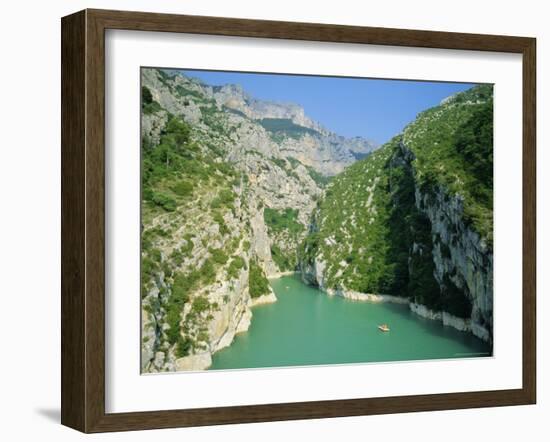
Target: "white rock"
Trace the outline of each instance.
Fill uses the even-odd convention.
[[[178,371],[195,371],[204,370],[211,366],[212,362],[211,354],[208,351],[203,353],[195,354],[183,357],[176,360],[175,365],[175,369]]]
[[[270,288],[270,293],[268,294],[262,295],[259,297],[250,299],[249,304],[250,307],[254,307],[260,305],[273,303],[277,301],[277,299],[275,294]]]

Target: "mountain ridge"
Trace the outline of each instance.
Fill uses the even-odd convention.
[[[324,148],[330,151],[330,144],[335,145],[344,152],[334,158],[335,162],[343,161],[345,166],[355,161],[357,155],[367,155],[378,148],[378,144],[361,136],[345,137],[327,129],[323,125],[309,117],[302,106],[297,103],[259,99],[254,97],[237,84],[228,84],[213,86],[204,83],[199,79],[191,77],[180,71],[171,69],[170,73],[202,89],[202,93],[214,99],[220,109],[224,107],[240,113],[251,120],[258,121],[265,119],[290,120],[296,125],[316,131],[322,138],[326,138],[327,142],[317,141]],[[325,174],[333,174],[343,170],[343,166],[339,168],[337,172],[327,170],[319,166],[318,171]],[[292,156],[292,149],[288,153]],[[314,168],[316,164],[311,164]]]

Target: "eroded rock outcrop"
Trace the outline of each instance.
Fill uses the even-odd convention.
[[[471,301],[472,307],[469,323],[457,325],[455,328],[468,330],[483,340],[488,341],[492,340],[493,300],[493,258],[492,251],[488,246],[486,241],[465,222],[462,198],[458,195],[448,195],[440,186],[431,194],[422,194],[418,187],[415,191],[415,197],[417,208],[427,215],[431,223],[432,240],[434,245],[432,253],[435,269],[434,276],[442,289],[450,282],[456,287]]]

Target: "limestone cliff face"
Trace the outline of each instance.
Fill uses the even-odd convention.
[[[373,149],[374,145],[362,139],[347,139],[331,133],[306,116],[302,108],[296,105],[259,101],[249,96],[238,86],[211,87],[179,74],[156,69],[142,69],[142,85],[146,94],[147,104],[142,113],[142,147],[155,159],[155,149],[160,151],[172,142],[170,127],[174,120],[185,122],[191,130],[181,161],[189,162],[180,172],[162,175],[148,201],[143,201],[142,243],[142,371],[149,372],[207,369],[210,365],[213,353],[231,344],[236,334],[247,330],[252,317],[252,306],[277,301],[270,288],[259,296],[250,294],[251,266],[258,265],[264,277],[272,277],[295,266],[296,247],[305,237],[312,213],[321,195],[325,177],[339,171]],[[280,125],[284,130],[267,129],[260,123],[266,119]],[[162,166],[170,164],[171,158],[167,155]],[[285,223],[275,224],[280,218]],[[272,214],[272,224],[267,214]]]
[[[324,175],[335,175],[357,160],[368,155],[379,147],[376,143],[361,137],[348,138],[335,134],[307,116],[303,108],[297,104],[267,101],[255,99],[248,94],[238,85],[209,86],[175,72],[168,76],[165,72],[154,69],[142,69],[143,82],[150,87],[154,99],[161,104],[163,108],[175,115],[183,115],[187,122],[207,129],[211,122],[204,118],[206,108],[224,112],[227,119],[233,128],[231,138],[263,154],[294,158]],[[291,136],[283,125],[287,120],[293,123]],[[261,123],[267,120],[277,123],[284,123],[271,127]],[[149,130],[148,121],[145,130]],[[157,126],[156,132],[161,129]]]
[[[303,108],[297,104],[259,100],[246,93],[240,85],[229,84],[227,85],[208,88],[208,90],[219,105],[227,107],[241,112],[251,119],[256,120],[265,118],[284,119],[290,119],[298,125],[322,132],[326,130],[318,123],[309,118],[305,113]]]
[[[300,261],[300,271],[301,277],[304,282],[309,285],[315,286],[324,291],[327,292],[332,289],[326,285],[325,281],[325,277],[326,263],[323,259],[323,255],[321,254],[313,257],[313,259],[306,261]]]
[[[447,278],[468,297],[472,305],[472,311],[470,317],[470,324],[463,327],[470,330],[473,334],[486,341],[492,340],[493,300],[493,255],[485,240],[464,221],[463,199],[458,195],[449,195],[439,186],[435,193],[424,194],[416,187],[415,192],[415,200],[418,209],[427,215],[431,223],[432,240],[434,245],[432,253],[435,270],[434,275],[441,287],[445,286]]]
[[[251,316],[250,306],[252,302],[248,289],[249,265],[251,258],[256,253],[254,248],[249,246],[254,235],[253,230],[241,222],[248,212],[248,207],[239,204],[238,199],[233,211],[226,211],[222,218],[213,218],[212,214],[199,207],[191,207],[186,210],[163,214],[154,218],[152,229],[168,230],[175,225],[169,237],[159,238],[154,242],[155,248],[160,254],[161,270],[155,273],[142,300],[142,370],[148,372],[183,370],[198,370],[207,368],[211,362],[211,354],[230,344],[236,333],[247,330]],[[175,312],[170,312],[169,302],[176,289],[178,275],[192,275],[200,279],[202,271],[212,273],[210,278],[202,280],[202,284],[194,286],[189,285],[187,302],[176,312],[178,319],[170,325],[169,316]],[[179,325],[186,342],[193,342],[184,357],[166,337],[171,328]],[[222,250],[230,257],[216,267],[210,266],[213,252]],[[245,188],[235,187],[237,196],[242,196]],[[206,201],[213,201],[205,196]]]

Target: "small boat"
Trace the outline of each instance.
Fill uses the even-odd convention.
[[[378,326],[378,329],[383,332],[389,332],[390,330],[389,326],[386,324],[382,324]]]

